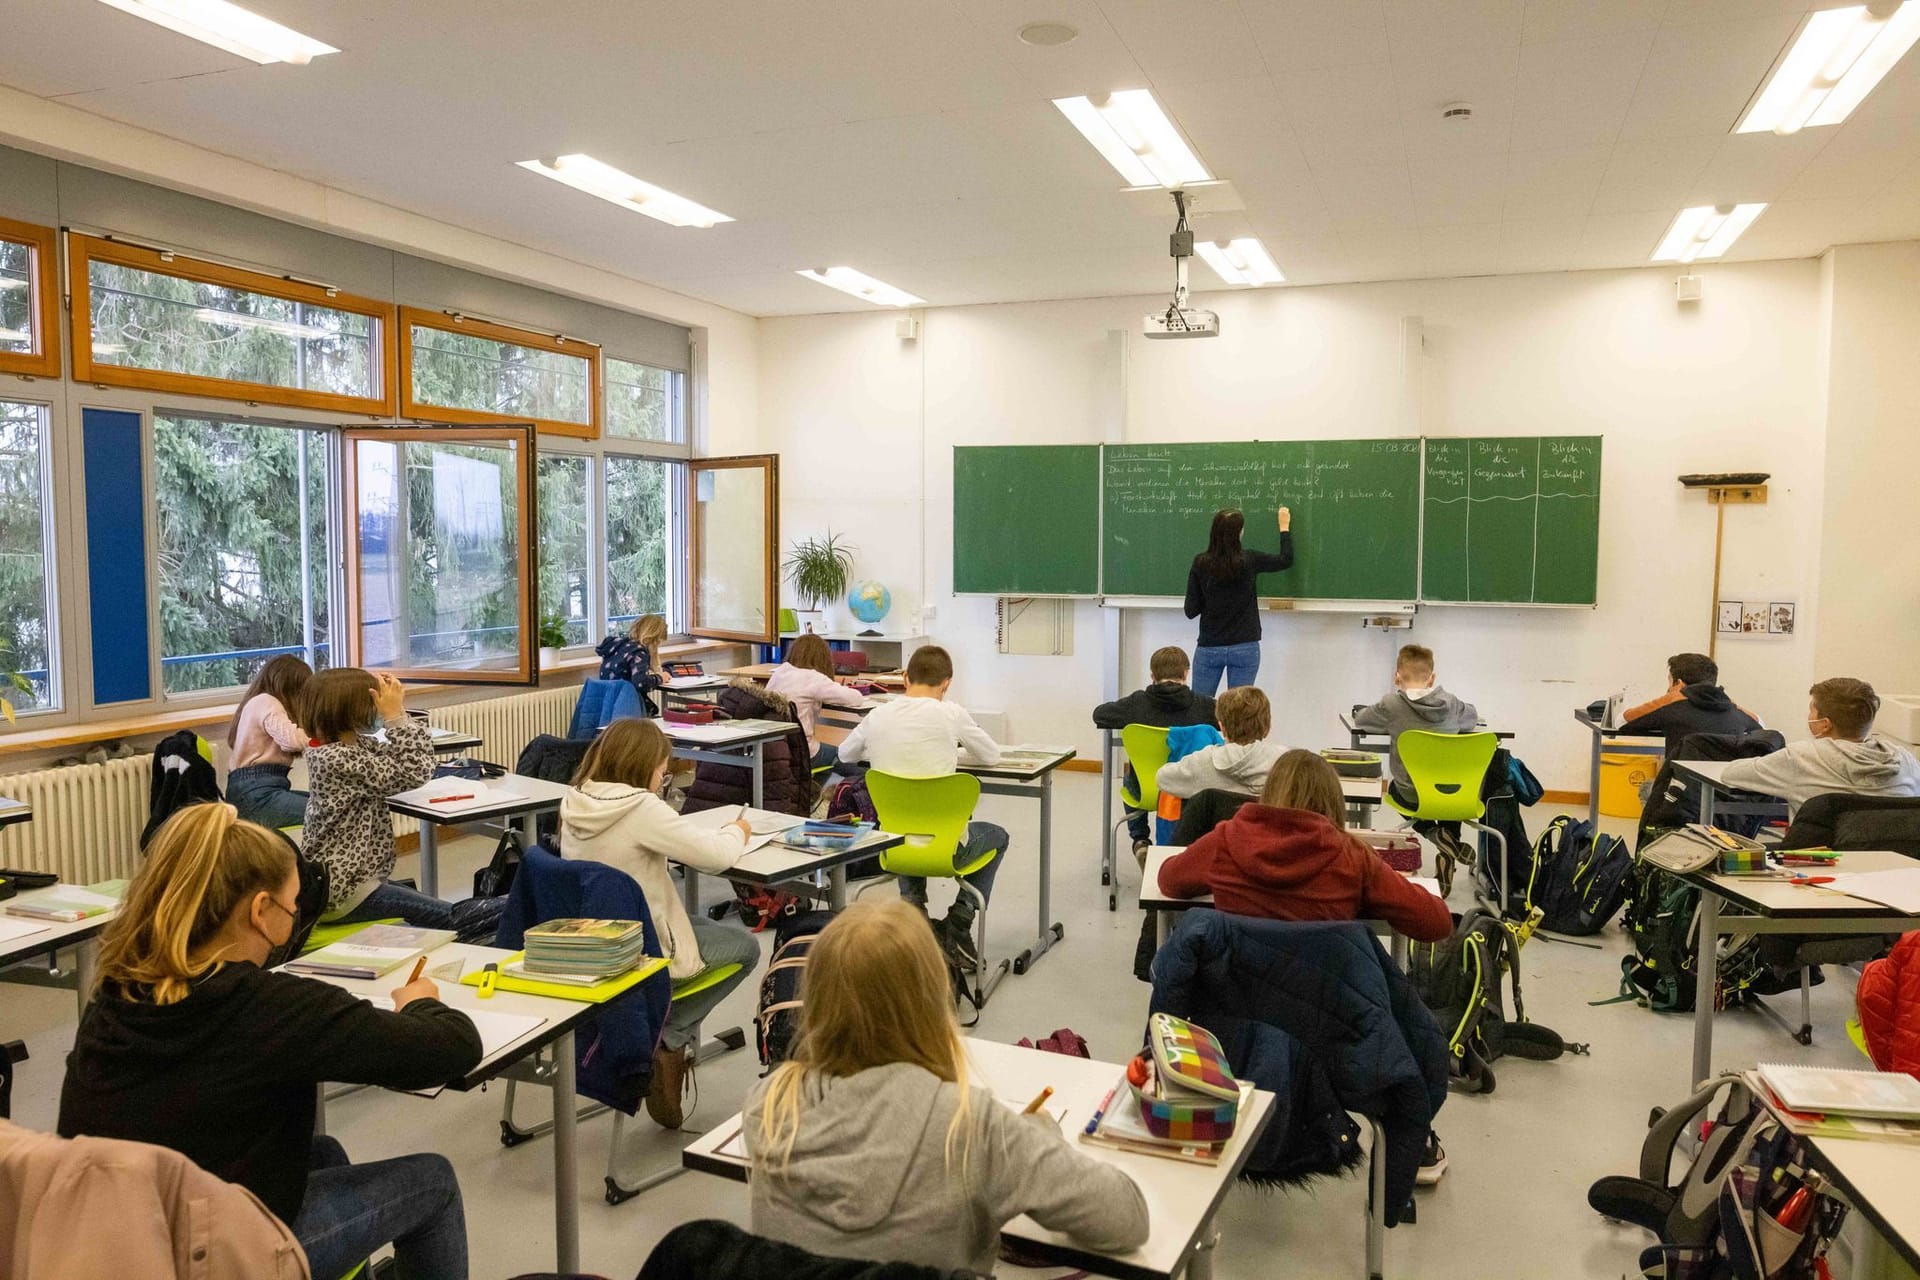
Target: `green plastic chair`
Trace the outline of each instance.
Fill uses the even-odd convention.
[[[1130,792],[1123,784],[1122,799],[1129,807],[1153,812],[1158,802],[1157,772],[1169,761],[1168,728],[1139,724],[1128,724],[1121,729],[1123,750],[1136,778],[1136,790]]]
[[[1401,733],[1394,743],[1418,802],[1412,809],[1400,804],[1388,789],[1385,802],[1406,817],[1422,821],[1459,822],[1493,838],[1500,852],[1500,904],[1488,903],[1476,890],[1476,898],[1504,920],[1509,896],[1507,848],[1502,833],[1482,822],[1486,809],[1480,794],[1485,776],[1499,744],[1495,733],[1448,734],[1411,730]]]
[[[738,963],[731,963],[705,969],[686,979],[672,984],[671,993],[673,999],[684,999],[707,989],[731,977],[743,967]]]
[[[401,917],[381,920],[330,924],[324,923],[316,924],[302,948],[302,956],[356,934],[373,924],[386,924],[397,925],[406,923]]]
[[[906,778],[871,769],[867,775],[868,789],[882,830],[905,836],[905,843],[878,855],[882,870],[891,876],[955,879],[957,890],[976,901],[976,947],[984,958],[987,921],[987,900],[963,878],[988,865],[998,854],[992,850],[962,865],[955,862],[982,789],[979,778],[971,774],[957,773],[931,778]],[[1008,964],[1002,960],[991,981],[982,981],[983,975],[975,975],[974,1004],[983,1006]]]

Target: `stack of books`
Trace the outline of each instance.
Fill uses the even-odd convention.
[[[100,882],[89,886],[79,886],[63,883],[15,899],[7,903],[4,911],[9,915],[65,923],[76,923],[118,909],[124,898],[129,881],[120,879]]]
[[[525,955],[520,967],[526,976],[591,985],[631,970],[644,957],[645,931],[642,922],[598,919],[555,919],[530,928],[525,933]]]
[[[455,939],[455,931],[376,923],[354,932],[339,940],[289,961],[283,967],[288,971],[315,976],[368,980],[379,978]]]
[[[1744,1078],[1789,1129],[1795,1133],[1817,1136],[1882,1139],[1920,1144],[1920,1081],[1905,1073],[1775,1064],[1763,1064],[1756,1070],[1744,1073]]]

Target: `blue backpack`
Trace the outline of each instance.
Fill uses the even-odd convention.
[[[1560,816],[1548,824],[1533,849],[1535,874],[1531,897],[1543,913],[1541,928],[1569,935],[1590,935],[1602,929],[1618,913],[1626,897],[1634,860],[1625,842],[1618,837],[1597,832],[1589,821]]]

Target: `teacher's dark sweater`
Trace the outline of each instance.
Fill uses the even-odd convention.
[[[64,1136],[88,1135],[153,1143],[184,1154],[208,1172],[251,1189],[283,1221],[292,1222],[303,1204],[308,1178],[318,1082],[362,1083],[407,1089],[440,1086],[472,1069],[481,1059],[481,1041],[471,1019],[434,999],[411,1002],[402,1012],[384,1011],[326,982],[229,962],[196,982],[187,998],[167,1006],[126,999],[104,987],[81,1020],[61,1096],[57,1130]]]
[[[1282,532],[1277,554],[1244,549],[1240,574],[1230,578],[1218,578],[1206,567],[1203,556],[1197,556],[1190,569],[1185,598],[1185,616],[1200,619],[1198,644],[1203,647],[1218,647],[1258,641],[1262,635],[1257,609],[1257,575],[1290,569],[1294,559],[1290,532]]]

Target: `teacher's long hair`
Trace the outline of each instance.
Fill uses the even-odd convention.
[[[1239,576],[1243,566],[1242,533],[1244,525],[1244,515],[1237,509],[1222,509],[1214,516],[1210,530],[1208,547],[1202,558],[1208,570],[1215,579],[1226,580]]]

